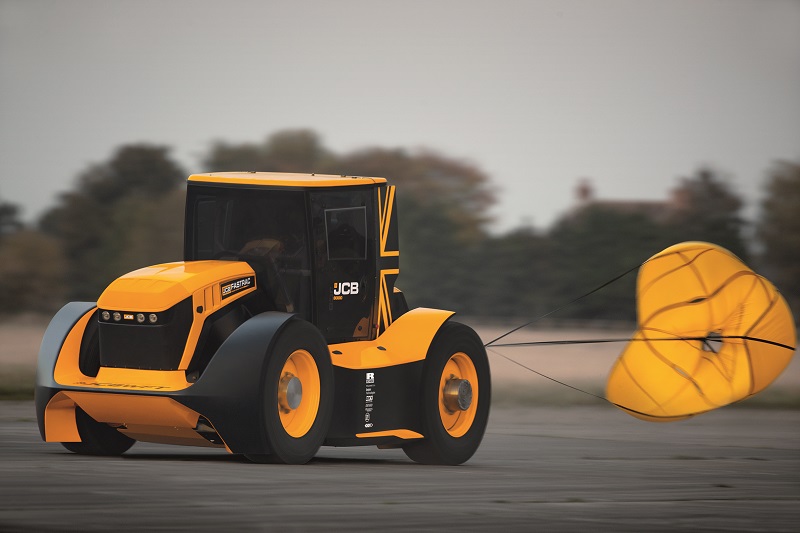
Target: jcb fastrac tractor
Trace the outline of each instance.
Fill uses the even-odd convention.
[[[94,455],[122,455],[136,441],[219,447],[258,462],[306,463],[322,445],[400,447],[415,462],[460,465],[474,454],[484,434],[490,408],[490,371],[483,343],[471,328],[450,320],[453,312],[426,308],[409,310],[402,292],[394,286],[400,270],[395,189],[381,178],[243,172],[191,175],[188,180],[183,261],[146,267],[118,278],[93,302],[70,302],[58,312],[46,331],[39,354],[35,401],[39,428],[44,441],[59,442],[72,452]]]

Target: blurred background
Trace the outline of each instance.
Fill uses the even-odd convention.
[[[581,1],[376,1],[298,2],[181,0],[139,2],[0,0],[0,351],[0,370],[16,382],[29,373],[46,320],[67,300],[95,300],[106,285],[121,274],[149,264],[182,259],[184,179],[192,172],[253,170],[385,176],[399,188],[402,262],[399,283],[412,306],[446,307],[487,326],[539,317],[630,269],[667,246],[685,240],[706,240],[726,247],[774,283],[800,314],[800,2],[791,0]],[[635,321],[634,274],[550,316],[541,327],[631,330]]]

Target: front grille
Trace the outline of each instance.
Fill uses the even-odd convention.
[[[152,324],[147,322],[141,323],[134,321],[116,322],[99,320],[100,366],[107,367],[156,370],[177,370],[181,359],[193,319],[192,300],[190,296],[164,313],[159,313],[158,323]],[[108,311],[117,311],[123,314],[134,314],[129,311],[119,310]]]

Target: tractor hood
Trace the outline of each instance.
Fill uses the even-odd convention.
[[[205,300],[208,307],[212,301],[216,308],[226,297],[241,290],[255,288],[255,272],[246,262],[226,261],[194,261],[161,264],[139,269],[124,275],[112,282],[101,295],[97,302],[98,308],[148,312],[163,311],[192,296],[198,296],[201,302]]]

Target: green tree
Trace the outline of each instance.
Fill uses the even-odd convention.
[[[342,174],[386,177],[390,183],[397,186],[401,247],[401,273],[397,284],[403,288],[411,305],[448,308],[463,313],[475,312],[478,307],[477,272],[481,271],[484,258],[475,252],[487,237],[485,226],[489,220],[488,209],[494,201],[487,174],[470,164],[428,151],[413,153],[400,149],[369,148],[341,156],[337,164]]]
[[[670,237],[657,222],[645,214],[627,213],[598,206],[591,206],[559,221],[549,233],[552,249],[551,278],[550,287],[555,302],[564,305],[635,267],[657,252],[673,243]],[[566,307],[557,317],[566,317],[588,319],[607,319],[633,321],[635,317],[635,274],[631,273],[588,297]]]
[[[529,227],[523,227],[499,236],[489,236],[473,249],[473,257],[467,262],[471,279],[469,297],[464,300],[468,305],[464,312],[478,316],[500,316],[534,318],[540,316],[553,309],[556,304],[550,289],[552,248],[550,239],[539,234]]]
[[[305,129],[280,131],[270,136],[261,144],[244,143],[236,145],[219,141],[215,143],[203,161],[206,171],[259,171],[282,172],[321,173],[333,171],[334,156],[323,146],[319,137],[315,132]]]
[[[19,218],[19,207],[14,204],[2,201],[0,201],[0,238],[7,235],[14,233],[22,229],[23,225]]]
[[[53,312],[63,303],[65,262],[59,243],[54,239],[34,230],[24,229],[5,236],[0,242],[0,314],[15,314],[26,311],[41,312]]]
[[[163,204],[165,198],[182,189],[186,174],[168,155],[168,149],[160,146],[142,145],[128,145],[118,149],[108,162],[94,165],[79,176],[76,189],[61,196],[56,206],[44,214],[39,223],[42,231],[61,242],[67,262],[68,297],[72,299],[96,299],[102,291],[113,279],[135,267],[146,266],[145,260],[154,255],[148,250],[167,248],[172,252],[154,254],[160,258],[176,260],[182,258],[182,238],[175,238],[175,232],[165,229],[174,226],[182,229],[182,207],[178,208],[174,201],[161,210],[155,207]]]
[[[116,272],[124,273],[149,265],[181,260],[183,256],[185,190],[175,189],[164,194],[153,197],[145,197],[139,193],[127,196],[118,203],[111,221],[112,233],[117,237],[104,244],[105,257]]]
[[[761,260],[765,274],[780,290],[795,313],[800,313],[800,163],[787,162],[776,163],[770,173],[766,185],[766,196],[762,202],[757,229],[757,235],[763,248]]]
[[[423,151],[414,154],[402,149],[369,148],[341,156],[337,164],[342,174],[385,177],[393,184],[398,185],[398,196],[402,214],[420,208],[440,211],[455,224],[453,236],[465,242],[476,244],[485,236],[485,226],[491,220],[487,212],[496,200],[491,188],[489,177],[481,170],[472,164],[444,156],[431,151]]]
[[[675,209],[667,224],[675,242],[690,241],[705,241],[720,245],[740,257],[743,261],[747,261],[747,252],[743,234],[745,222],[740,213],[743,203],[740,197],[734,193],[730,184],[724,177],[711,169],[703,168],[698,171],[695,176],[683,179],[679,187],[674,191]]]

